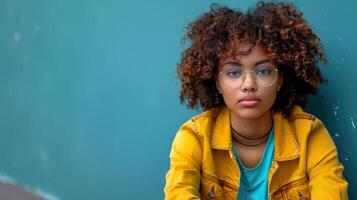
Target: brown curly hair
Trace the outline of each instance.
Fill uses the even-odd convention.
[[[308,94],[316,94],[318,90],[318,85],[326,82],[320,73],[317,64],[321,61],[327,63],[320,40],[303,18],[303,14],[297,10],[293,4],[287,3],[258,2],[254,8],[250,9],[245,13],[212,3],[210,12],[205,13],[196,20],[188,25],[184,41],[190,41],[190,45],[182,54],[181,60],[177,68],[178,73],[181,83],[180,99],[182,103],[186,103],[189,108],[197,108],[199,105],[204,110],[224,105],[223,97],[218,91],[215,84],[215,76],[217,73],[220,60],[223,56],[234,54],[232,47],[242,42],[254,45],[258,44],[264,49],[271,60],[278,68],[280,74],[282,74],[284,81],[280,91],[278,92],[276,100],[272,108],[274,112],[281,111],[285,117],[289,117],[294,106],[299,105],[305,108]]]

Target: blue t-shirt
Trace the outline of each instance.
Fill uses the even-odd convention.
[[[233,144],[234,151],[237,159],[241,174],[239,190],[237,200],[269,200],[268,191],[268,175],[271,164],[273,159],[274,145],[274,134],[272,129],[265,147],[263,155],[259,163],[253,168],[248,168],[243,165],[239,158],[238,153]]]

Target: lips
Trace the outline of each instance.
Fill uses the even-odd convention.
[[[238,102],[241,106],[248,107],[253,107],[257,105],[260,101],[260,99],[253,96],[248,96],[246,97],[245,97],[239,100]]]

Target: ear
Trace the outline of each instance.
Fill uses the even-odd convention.
[[[222,91],[219,80],[217,75],[215,75],[214,78],[216,86],[217,89],[220,94],[222,94]]]

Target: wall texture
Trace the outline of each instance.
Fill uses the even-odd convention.
[[[153,1],[79,0],[75,1],[65,0],[2,0],[0,8],[0,102],[0,180],[8,180],[41,194],[48,199],[94,199],[162,199],[165,174],[169,164],[168,156],[172,140],[179,126],[197,111],[190,111],[178,103],[179,86],[175,72],[177,62],[184,47],[180,42],[184,32],[184,26],[208,8],[213,1],[169,1],[159,0]],[[329,80],[327,87],[322,87],[319,95],[312,97],[307,109],[322,119],[330,131],[337,145],[341,161],[345,166],[345,174],[350,184],[350,199],[357,199],[356,184],[357,176],[352,172],[356,167],[357,121],[356,94],[357,86],[354,81],[357,73],[356,63],[357,29],[353,24],[356,18],[357,3],[351,0],[333,1],[322,1],[295,0],[296,4],[303,12],[320,37],[328,54],[329,64],[320,68]],[[253,0],[241,1],[216,1],[237,8],[245,9],[255,4]]]

